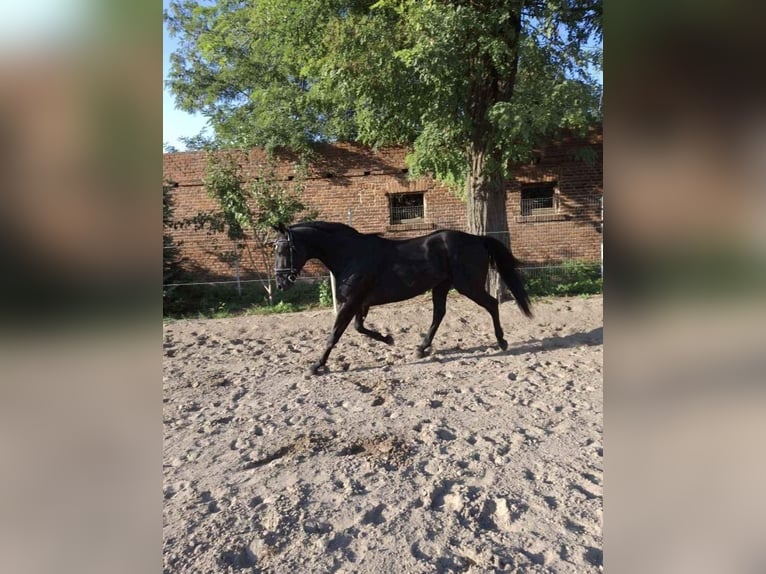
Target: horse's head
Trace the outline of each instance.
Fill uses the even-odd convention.
[[[295,242],[293,232],[281,223],[273,227],[277,233],[277,237],[275,241],[275,271],[278,290],[286,290],[293,286],[296,279],[306,260],[305,251]]]

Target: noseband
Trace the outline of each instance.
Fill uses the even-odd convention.
[[[290,283],[294,283],[296,281],[299,271],[295,268],[293,254],[295,250],[291,230],[286,230],[287,239],[277,239],[274,246],[278,248],[282,244],[287,244],[289,249],[289,267],[280,268],[275,265],[275,274],[287,274],[287,279]]]

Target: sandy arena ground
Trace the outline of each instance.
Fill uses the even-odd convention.
[[[166,322],[164,328],[164,573],[272,572],[277,573],[344,573],[525,572],[582,573],[602,571],[602,298],[556,298],[533,301],[534,319],[526,319],[512,301],[499,307],[509,349],[502,353],[495,344],[489,315],[474,303],[453,293],[431,355],[419,360],[414,351],[431,319],[430,295],[370,310],[367,325],[394,336],[393,347],[368,339],[349,327],[330,357],[328,374],[309,377],[307,368],[320,355],[333,320],[332,310],[280,315]]]

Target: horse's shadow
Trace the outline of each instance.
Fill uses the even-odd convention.
[[[520,355],[535,352],[564,348],[571,348],[583,346],[594,346],[603,344],[603,327],[599,327],[587,332],[574,333],[564,336],[553,336],[538,340],[527,341],[518,346],[514,346],[504,351],[499,349],[494,344],[473,346],[468,348],[456,347],[438,350],[442,362],[449,362],[470,357],[490,357],[506,355]],[[493,353],[488,352],[493,349],[497,351]]]
[[[548,337],[538,341],[531,341],[517,347],[512,348],[507,351],[507,354],[518,355],[541,350],[548,350],[562,348],[571,348],[585,346],[595,346],[603,344],[603,327],[598,327],[587,332],[573,333],[564,337],[556,336]]]
[[[520,355],[548,350],[586,346],[595,346],[603,344],[603,327],[599,327],[586,332],[573,333],[565,336],[553,336],[538,340],[532,340],[510,348],[504,351],[499,349],[496,344],[478,345],[471,347],[454,347],[438,350],[435,354],[439,362],[446,363],[469,358],[495,357],[506,355]],[[359,372],[379,369],[378,365],[348,369],[353,372]],[[428,356],[424,358],[408,361],[408,364],[414,364],[432,359]],[[494,353],[489,352],[494,349]]]

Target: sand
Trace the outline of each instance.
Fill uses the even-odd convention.
[[[504,352],[496,346],[488,313],[468,300],[452,293],[431,355],[417,359],[416,348],[431,319],[430,296],[371,309],[367,324],[395,337],[391,347],[348,329],[333,352],[325,375],[309,376],[308,367],[320,355],[334,317],[331,310],[264,316],[166,322],[164,326],[164,572],[385,573],[482,572],[600,572],[602,568],[603,453],[602,442],[602,297],[554,298],[533,301],[534,319],[526,319],[512,301],[501,305],[500,316],[510,348]]]

